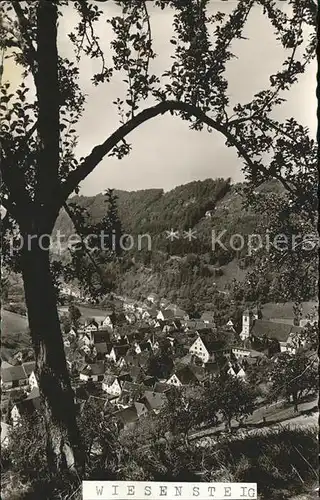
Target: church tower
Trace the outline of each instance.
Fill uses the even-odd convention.
[[[248,309],[247,309],[243,312],[242,321],[242,330],[240,336],[241,340],[245,340],[249,338],[252,325],[253,325],[254,317],[253,313]]]

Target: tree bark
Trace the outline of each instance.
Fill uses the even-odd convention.
[[[78,471],[81,475],[83,468],[83,459],[81,441],[76,421],[76,408],[74,402],[74,395],[71,385],[67,367],[58,313],[56,303],[56,295],[50,269],[49,251],[41,249],[39,241],[35,239],[30,240],[25,233],[21,259],[26,302],[28,311],[29,325],[36,358],[36,368],[47,433],[47,456],[49,469],[52,474],[56,474],[62,470]]]

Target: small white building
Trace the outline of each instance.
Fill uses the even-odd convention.
[[[147,296],[147,300],[153,304],[155,304],[157,302],[158,298],[156,294],[155,293],[151,293]]]
[[[242,367],[237,366],[230,364],[228,371],[227,369],[227,374],[234,377],[244,380],[246,376],[245,372]]]
[[[232,347],[232,354],[238,359],[246,357],[249,357],[251,353],[251,350],[243,347]]]
[[[121,385],[119,380],[118,377],[110,376],[108,376],[103,380],[102,385],[102,389],[108,394],[109,394],[113,396],[120,396],[122,391]]]
[[[174,374],[166,381],[166,384],[171,385],[177,387],[182,387],[182,383],[181,382],[177,376],[178,375]]]
[[[112,312],[108,312],[106,316],[102,322],[102,327],[109,328],[112,330],[114,329],[116,322],[116,318],[114,313]]]
[[[205,214],[206,219],[207,218],[211,218],[214,214],[214,210],[207,210]]]
[[[104,377],[105,370],[103,362],[101,363],[88,364],[80,373],[80,377],[79,375],[80,380],[87,382],[89,381],[96,382],[103,381]]]

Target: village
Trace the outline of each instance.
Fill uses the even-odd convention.
[[[112,310],[106,310],[104,318],[99,316],[87,318],[80,315],[63,334],[65,353],[75,395],[75,402],[81,407],[91,398],[98,398],[111,408],[120,429],[131,429],[139,420],[152,413],[157,414],[166,403],[169,392],[174,388],[194,388],[207,385],[216,374],[226,374],[240,379],[245,382],[267,360],[276,360],[278,354],[285,352],[293,354],[306,345],[302,333],[309,320],[303,317],[298,325],[291,319],[263,319],[260,309],[256,307],[243,311],[241,331],[236,331],[232,320],[221,326],[216,325],[214,311],[204,311],[199,319],[190,318],[184,310],[150,293],[142,303],[127,298]],[[1,442],[5,445],[11,428],[20,424],[22,415],[30,415],[40,408],[40,396],[34,361],[25,361],[25,356],[17,352],[10,361],[2,361],[1,370],[2,409],[1,424]]]

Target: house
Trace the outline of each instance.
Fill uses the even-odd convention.
[[[24,366],[19,364],[14,366],[10,365],[10,367],[4,368],[1,365],[1,389],[4,391],[19,388],[24,388],[28,387],[29,383],[29,378],[25,371]]]
[[[265,320],[255,320],[253,325],[250,331],[250,335],[254,338],[261,339],[259,340],[266,339],[276,341],[279,343],[280,352],[290,352],[294,353],[298,348],[303,346],[303,341],[299,342],[299,336],[302,331],[302,327],[293,326],[289,324],[281,323],[277,323]]]
[[[77,336],[77,332],[76,328],[72,327],[71,328],[68,333],[68,336],[75,339]]]
[[[148,411],[152,411],[156,413],[159,413],[160,409],[166,404],[167,400],[167,399],[164,393],[162,393],[151,391],[145,391],[145,392],[141,400],[145,405],[147,407]]]
[[[187,354],[180,358],[176,358],[174,362],[177,367],[180,367],[192,364],[195,360],[195,356],[192,353],[188,352]]]
[[[105,369],[103,361],[99,363],[97,363],[87,364],[85,368],[81,370],[80,375],[80,380],[82,380],[88,382],[88,381],[97,382],[102,381],[104,378]]]
[[[195,334],[199,336],[204,336],[214,332],[215,330],[215,328],[208,324],[202,324],[204,325],[200,328],[198,328],[195,330]]]
[[[202,321],[198,320],[185,320],[187,321],[183,322],[184,330],[187,332],[191,331],[194,332],[194,331],[204,329],[202,328],[207,328],[206,324]]]
[[[307,346],[308,341],[303,334],[303,327],[299,326],[293,326],[291,329],[290,334],[286,343],[284,344],[280,344],[280,350],[290,352],[290,353],[295,354],[299,348],[300,349]]]
[[[97,343],[94,348],[95,350],[96,356],[98,361],[103,361],[110,352],[112,348],[112,344],[104,342],[99,342],[101,343]]]
[[[85,326],[85,332],[88,333],[93,331],[97,331],[99,328],[98,322],[94,319],[93,319],[86,321]]]
[[[117,367],[120,367],[118,368],[122,369],[126,366],[125,357],[123,356],[121,356],[116,363]]]
[[[146,306],[143,304],[137,304],[135,309],[138,314],[138,315],[140,318],[145,310],[146,310]]]
[[[107,311],[106,315],[101,324],[102,327],[111,329],[112,331],[116,323],[116,316],[114,312],[112,311]]]
[[[147,296],[147,300],[153,304],[154,304],[158,301],[158,297],[155,293],[151,293]]]
[[[113,346],[110,352],[106,355],[107,359],[113,360],[115,363],[119,361],[122,357],[126,356],[127,353],[130,348],[130,345],[126,344],[124,345],[113,345]]]
[[[131,366],[127,368],[125,368],[127,374],[128,373],[130,376],[130,381],[134,382],[135,383],[140,383],[145,377],[146,376],[144,371],[138,366]]]
[[[78,346],[79,352],[83,355],[89,355],[91,353],[91,349],[90,346],[85,343],[79,342]]]
[[[129,368],[130,367],[137,367],[141,366],[139,364],[138,356],[132,354],[128,354],[124,356],[124,358],[125,366]]]
[[[177,307],[173,310],[175,319],[180,320],[188,320],[190,318],[188,313],[182,309]]]
[[[156,306],[152,306],[152,307],[148,309],[148,314],[149,312],[150,318],[156,319],[154,318],[156,318],[159,311],[159,310]]]
[[[294,326],[294,319],[292,318],[274,318],[270,317],[272,318],[268,318],[268,322],[269,321],[276,323],[281,323],[289,325]]]
[[[133,313],[135,312],[127,312],[125,315],[125,320],[130,324],[134,324],[137,320],[137,318],[135,314]]]
[[[134,402],[134,405],[136,409],[137,414],[139,419],[144,417],[148,415],[148,410],[145,404],[144,404],[140,402]]]
[[[171,324],[165,324],[163,327],[162,332],[166,334],[167,334],[171,333],[175,331],[175,327]]]
[[[157,379],[156,377],[147,375],[142,379],[143,384],[148,387],[153,387]]]
[[[172,311],[174,318],[183,320],[187,320],[189,319],[189,315],[183,310],[174,304],[170,304],[164,308],[167,310]]]
[[[83,346],[84,345],[89,346],[93,343],[92,338],[91,332],[86,333],[86,332],[82,331],[84,332],[79,332],[78,345],[79,348]]]
[[[193,372],[188,365],[183,367],[175,371],[171,376],[166,382],[166,384],[171,385],[173,385],[177,387],[180,387],[188,385],[193,385],[198,383],[198,380]]]
[[[160,301],[160,307],[162,308],[166,308],[169,304],[169,303],[168,299],[164,298],[161,298]]]
[[[189,352],[194,355],[201,359],[201,360],[204,364],[209,362],[213,362],[215,360],[214,349],[215,351],[215,346],[214,344],[207,341],[204,336],[199,335],[195,340],[189,349]]]
[[[96,345],[100,343],[110,343],[111,337],[110,330],[103,328],[105,329],[98,329],[100,330],[90,332],[89,337],[92,344]]]
[[[30,389],[38,388],[38,381],[35,372],[36,367],[36,363],[33,361],[29,361],[31,362],[26,362],[23,364],[26,374],[28,377]]]
[[[246,375],[246,374],[243,368],[239,364],[230,362],[227,370],[227,374],[240,379],[245,379]]]
[[[158,329],[162,331],[164,326],[165,326],[165,321],[164,321],[160,319],[156,319],[154,323],[154,328],[157,329]]]
[[[147,391],[149,388],[143,384],[134,383],[132,382],[126,381],[123,385],[121,395],[118,401],[118,405],[128,406],[130,405],[141,398],[145,391]]]
[[[189,367],[189,368],[193,373],[196,379],[199,384],[203,384],[208,380],[209,376],[207,369],[205,369],[201,366],[199,366],[195,364],[191,364]]]
[[[158,340],[156,340],[154,335],[152,335],[145,341],[148,342],[150,345],[152,350],[155,351],[158,349],[159,349],[159,345],[160,345]]]
[[[131,377],[130,376],[129,374],[124,374],[119,376],[109,375],[105,376],[102,383],[102,389],[109,394],[115,396],[120,396],[122,391],[122,388],[125,382],[125,381],[129,381]]]
[[[137,340],[138,338],[142,340],[144,338],[144,334],[149,333],[150,331],[150,327],[148,323],[143,321],[140,321],[137,325],[136,336]]]
[[[163,309],[159,311],[157,315],[157,320],[163,321],[167,321],[173,319],[174,319],[174,314],[172,310],[170,309]]]
[[[148,352],[152,351],[152,347],[148,341],[143,341],[145,342],[136,342],[134,343],[134,347],[136,354],[139,354],[144,351],[148,351]]]
[[[23,415],[31,415],[35,411],[40,411],[40,397],[39,388],[35,387],[27,397],[18,403],[14,405],[11,411],[11,417],[13,426],[18,425],[20,420]]]
[[[1,359],[1,369],[7,368],[11,368],[10,367],[14,365],[12,365],[5,360]]]
[[[230,319],[226,324],[224,328],[225,328],[226,331],[231,332],[236,334],[237,333],[234,327],[234,324],[232,320]]]
[[[168,385],[167,383],[156,382],[154,385],[153,390],[153,392],[160,393],[167,393],[172,389],[172,385]]]
[[[214,210],[207,210],[205,213],[205,217],[207,218],[211,218],[214,214]]]
[[[141,366],[139,367],[143,368],[147,366],[149,362],[150,354],[148,351],[144,351],[138,355],[135,356],[137,356],[138,366]]]
[[[126,344],[130,344],[131,345],[136,337],[136,333],[134,331],[130,331],[126,332],[121,331],[120,334],[120,338],[119,342],[124,345]]]
[[[133,405],[130,407],[124,408],[114,413],[114,417],[118,420],[119,423],[122,428],[127,429],[134,427],[134,426],[139,419],[139,418],[136,407]]]
[[[204,311],[201,316],[199,320],[207,324],[215,324],[215,317],[214,312],[210,311]]]
[[[149,310],[144,310],[141,316],[142,320],[148,321],[151,317]]]
[[[233,354],[237,360],[245,357],[249,357],[251,352],[251,349],[239,346],[235,346],[231,348],[232,355]]]
[[[123,302],[123,307],[126,312],[134,312],[136,307],[136,301],[135,301],[131,299],[126,299],[124,303]]]
[[[182,327],[182,324],[180,319],[179,318],[175,318],[172,322],[168,323],[170,324],[171,327],[172,325],[173,331],[181,331]]]
[[[1,447],[3,450],[7,448],[9,444],[9,442],[10,434],[13,428],[13,426],[1,421]]]

